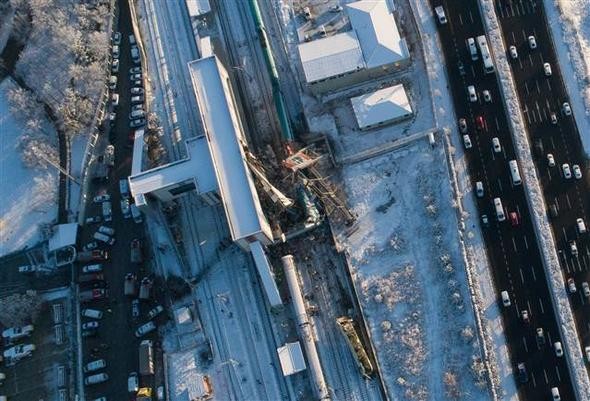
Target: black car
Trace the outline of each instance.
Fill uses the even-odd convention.
[[[518,378],[521,383],[524,383],[528,382],[529,379],[525,364],[526,363],[522,362],[517,365],[518,374]]]
[[[95,337],[97,335],[98,331],[93,329],[94,330],[83,330],[82,333],[82,337]]]

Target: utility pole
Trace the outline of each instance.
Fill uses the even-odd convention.
[[[72,181],[80,186],[80,183],[71,175],[60,166],[51,160],[45,155],[41,152],[35,150],[35,155],[42,159],[46,162],[48,163],[62,173]]]

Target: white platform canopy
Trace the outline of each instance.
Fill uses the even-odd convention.
[[[262,209],[250,170],[247,166],[243,146],[245,139],[241,122],[236,110],[235,101],[229,83],[229,77],[215,56],[194,60],[188,64],[194,91],[198,104],[219,189],[233,240],[238,242],[243,248],[248,248],[247,244],[259,240],[266,244],[270,242],[272,235],[270,228]]]
[[[351,101],[355,116],[360,129],[366,129],[382,125],[411,116],[413,112],[405,90],[402,84],[384,88],[374,92],[352,98]]]
[[[68,246],[75,246],[77,237],[78,227],[77,223],[69,223],[67,224],[61,224],[54,227],[54,232],[53,236],[49,239],[48,246],[48,251],[50,252],[55,251]]]
[[[189,17],[197,17],[207,13],[211,11],[211,8],[209,0],[185,0],[189,15]]]

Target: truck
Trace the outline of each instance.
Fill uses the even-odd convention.
[[[92,273],[90,274],[81,274],[78,278],[78,283],[82,284],[85,283],[90,283],[100,281],[104,281],[104,275],[101,273]]]
[[[142,340],[139,346],[139,374],[143,376],[154,375],[154,363],[153,348],[153,344],[151,340]]]
[[[3,353],[4,358],[14,361],[19,360],[25,357],[31,356],[33,352],[36,348],[34,344],[22,344],[15,346],[8,349]]]
[[[95,289],[82,291],[79,294],[79,299],[82,303],[103,299],[107,297],[107,293],[105,289],[99,288]]]
[[[107,251],[103,250],[93,250],[91,251],[85,251],[77,253],[77,261],[83,263],[87,262],[100,261],[107,261],[109,256]]]
[[[20,327],[12,327],[7,329],[2,332],[2,336],[5,341],[10,342],[18,340],[22,338],[31,336],[34,329],[34,325],[28,325]]]
[[[127,296],[135,296],[137,287],[136,282],[136,276],[132,273],[128,273],[125,275],[124,286],[124,294]]]
[[[150,293],[152,285],[152,281],[147,277],[144,277],[141,282],[139,293],[139,299],[142,300],[149,300],[150,298]]]

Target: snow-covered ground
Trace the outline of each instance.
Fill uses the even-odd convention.
[[[564,79],[571,100],[571,104],[576,120],[586,155],[590,157],[590,0],[555,0],[542,2],[545,8],[561,69],[565,77],[575,77],[575,79]]]
[[[28,168],[23,164],[18,146],[18,142],[23,130],[21,123],[11,113],[7,98],[7,91],[16,84],[7,78],[0,86],[0,197],[2,201],[0,205],[0,256],[34,244],[41,239],[38,228],[39,224],[53,222],[57,216],[57,175],[55,170],[35,170]],[[46,130],[52,130],[51,125],[47,122]]]
[[[370,331],[383,378],[388,390],[394,399],[421,400],[441,400],[463,399],[468,393],[471,399],[490,400],[486,377],[476,374],[482,369],[481,354],[469,296],[464,263],[459,246],[458,226],[443,146],[432,148],[424,138],[400,150],[343,168],[343,179],[349,202],[358,219],[352,235],[339,235],[340,245],[346,250],[366,321]]]

